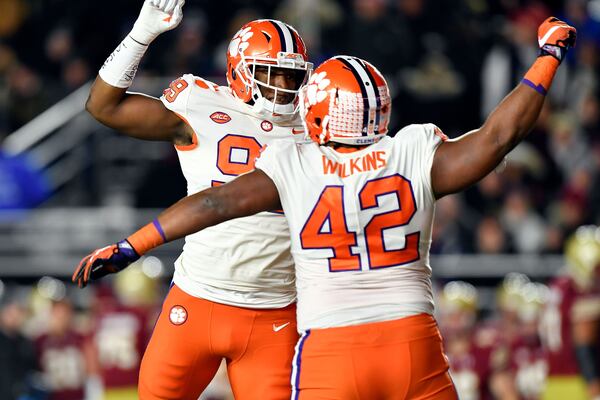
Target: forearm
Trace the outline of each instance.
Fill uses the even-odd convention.
[[[164,211],[152,222],[148,224],[127,238],[127,240],[132,246],[138,255],[142,255],[154,248],[168,242],[176,240],[214,225],[236,217],[239,213],[230,212],[227,199],[219,194],[219,188],[211,188],[182,199]]]
[[[207,189],[182,199],[160,214],[157,219],[126,239],[140,255],[165,242],[175,240],[209,227],[235,218],[253,215],[262,211],[279,209],[281,206],[276,186],[268,176],[260,170],[254,170],[253,172],[239,176],[234,180],[224,185]]]
[[[492,162],[487,169],[486,174],[494,168],[531,130],[535,124],[540,113],[544,102],[545,97],[529,87],[523,84],[519,84],[498,106],[490,115],[478,133],[483,140],[480,148],[488,150]]]
[[[436,152],[432,169],[432,182],[436,198],[462,190],[477,182],[494,170],[511,150],[528,134],[535,124],[543,105],[545,96],[537,90],[525,83],[521,83],[508,95],[504,99],[490,115],[481,128],[470,132],[456,139],[447,141]],[[547,91],[559,63],[551,57],[540,57],[531,69],[536,71],[540,64],[551,67],[543,70],[547,72],[544,82]],[[525,77],[531,77],[529,73]]]
[[[228,213],[226,204],[227,200],[213,193],[218,190],[215,188],[206,190],[184,198],[179,201],[161,213],[157,219],[163,229],[166,239],[170,241],[175,240],[225,221],[233,216]]]
[[[493,140],[499,148],[501,159],[509,152],[530,132],[538,118],[544,102],[545,96],[550,88],[555,74],[559,66],[559,61],[555,58],[546,56],[538,58],[529,70],[521,82],[500,104],[492,113],[482,128],[484,131],[489,130]]]
[[[201,193],[196,195],[184,198],[160,214],[157,218],[126,238],[136,254],[140,256],[157,247],[165,243],[173,241],[193,233],[220,222],[211,217],[210,206],[206,207],[206,202],[202,200],[203,195]]]

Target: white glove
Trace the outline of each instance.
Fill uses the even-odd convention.
[[[145,0],[139,16],[135,23],[130,35],[134,40],[142,44],[147,45],[151,43],[156,37],[162,33],[173,29],[178,26],[183,17],[182,10],[185,0]]]

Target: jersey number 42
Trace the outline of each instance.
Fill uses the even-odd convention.
[[[364,235],[366,239],[366,252],[370,269],[391,267],[416,261],[420,258],[418,247],[421,232],[416,232],[405,235],[405,246],[401,249],[387,250],[384,241],[384,230],[399,227],[409,224],[416,211],[416,203],[410,181],[400,175],[396,174],[391,176],[367,181],[358,194],[359,207],[362,211],[379,207],[379,198],[384,195],[397,194],[399,206],[394,210],[382,212],[374,215],[364,227]],[[349,231],[346,220],[344,201],[344,186],[326,186],[322,192],[311,214],[305,224],[300,234],[302,247],[306,249],[329,249],[333,250],[333,256],[329,258],[329,268],[331,272],[350,271],[358,271],[362,269],[360,255],[353,253],[352,248],[357,246],[357,233]]]

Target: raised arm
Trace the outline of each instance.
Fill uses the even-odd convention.
[[[191,132],[176,114],[166,108],[159,99],[146,95],[126,92],[133,80],[140,61],[150,43],[160,34],[176,27],[181,22],[184,0],[145,0],[139,16],[132,30],[107,59],[102,67],[91,89],[86,105],[87,111],[98,121],[127,135],[141,139],[170,141],[179,144],[190,144]]]
[[[516,145],[527,135],[534,125],[540,113],[547,91],[550,87],[555,73],[568,48],[574,45],[576,33],[574,28],[555,18],[551,17],[542,23],[538,31],[538,39],[540,46],[540,55],[523,80],[499,105],[489,116],[482,127],[440,145],[435,154],[431,171],[432,187],[437,198],[460,191],[477,182],[493,170]]]
[[[153,248],[225,221],[240,217],[252,215],[262,211],[281,209],[279,197],[276,186],[268,175],[258,169],[240,176],[227,184],[202,191],[182,199],[159,215],[159,217],[124,240],[97,250],[84,257],[74,272],[72,279],[80,287],[85,287],[89,281],[98,279],[108,274],[117,272],[123,269]]]

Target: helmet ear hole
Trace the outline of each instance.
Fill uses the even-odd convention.
[[[321,126],[321,123],[322,121],[320,117],[316,117],[318,118],[314,118],[316,119],[314,120],[316,125],[319,127]]]
[[[233,70],[233,66],[231,66],[231,75],[233,80],[236,80],[237,79],[237,75],[234,69]]]

